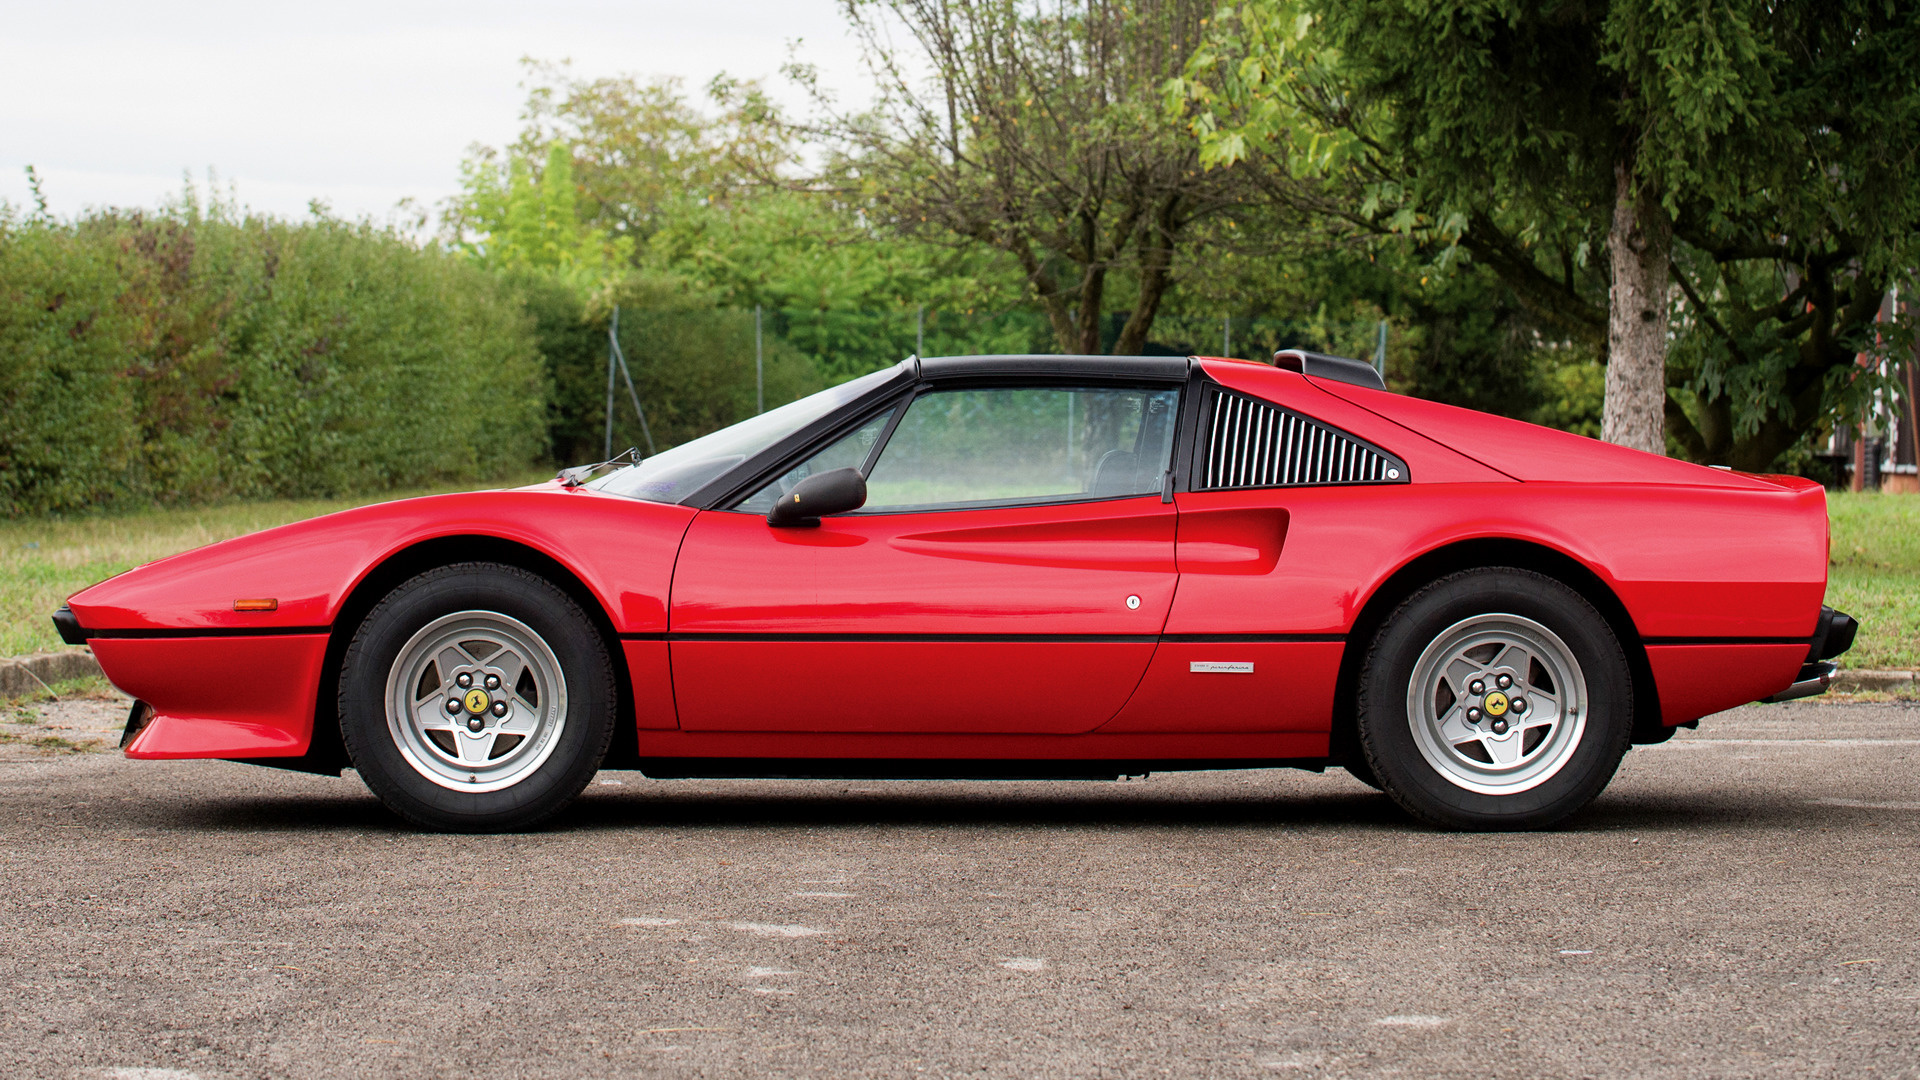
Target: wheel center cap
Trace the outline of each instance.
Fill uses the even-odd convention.
[[[478,687],[474,687],[466,692],[462,701],[464,709],[470,714],[478,716],[486,711],[492,703],[492,699],[486,690]]]
[[[1503,716],[1509,711],[1510,703],[1507,695],[1499,691],[1494,691],[1487,694],[1483,700],[1483,708],[1486,714],[1493,717]]]

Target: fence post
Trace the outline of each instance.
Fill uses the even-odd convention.
[[[1231,315],[1223,317],[1223,357],[1232,357],[1231,342]]]
[[[1384,381],[1389,325],[1385,319],[1378,321],[1376,343],[1373,361],[1373,365]]]
[[[762,322],[762,305],[756,305],[754,326],[755,334],[756,394],[756,414],[764,413],[764,368]]]
[[[650,428],[644,414],[624,351],[615,337],[612,342],[618,362],[643,432],[650,456],[657,452],[655,445],[650,433]]]
[[[615,373],[619,308],[616,304],[612,311],[609,335],[609,347],[607,357],[607,386],[605,408],[605,436],[603,454],[603,461],[611,458],[615,385]]]
[[[925,306],[923,302],[918,307],[917,311],[915,356],[922,356],[924,352],[924,338]]]

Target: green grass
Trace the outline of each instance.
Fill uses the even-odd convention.
[[[362,505],[448,490],[433,489],[396,492],[356,498],[243,502],[201,507],[148,510],[134,513],[57,519],[31,518],[0,522],[0,657],[62,647],[49,617],[71,594],[109,576],[168,555],[259,530]],[[543,472],[502,480],[505,487],[548,478]]]
[[[102,675],[91,675],[73,679],[57,680],[49,686],[10,697],[0,697],[0,723],[29,724],[36,722],[35,706],[54,700],[93,699],[109,700],[118,695],[118,691]]]
[[[1832,550],[1827,602],[1861,620],[1861,631],[1853,649],[1840,659],[1844,666],[1855,668],[1920,669],[1920,495],[1829,493],[1829,509],[1832,526]]]
[[[71,593],[112,574],[179,551],[280,524],[369,503],[431,492],[415,491],[370,498],[243,503],[63,520],[30,519],[0,523],[0,657],[60,646],[48,617]],[[1842,661],[1849,667],[1920,669],[1920,496],[1834,493],[1828,497],[1833,530],[1832,562],[1827,602],[1855,616],[1863,623],[1858,641]],[[518,477],[509,483],[528,483],[545,476]]]

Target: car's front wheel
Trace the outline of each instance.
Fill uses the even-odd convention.
[[[421,826],[454,831],[502,831],[529,827],[559,811],[580,793],[597,769],[611,741],[615,696],[612,668],[604,641],[576,603],[543,577],[502,564],[469,563],[437,568],[402,583],[368,614],[345,654],[338,693],[343,740],[355,767],[371,790],[395,813]]]
[[[1358,736],[1365,758],[1384,790],[1411,814],[1433,824],[1460,829],[1520,829],[1551,826],[1589,803],[1608,784],[1629,745],[1633,724],[1631,676],[1622,650],[1606,620],[1579,593],[1555,579],[1521,569],[1493,568],[1452,574],[1422,589],[1400,605],[1374,638],[1358,686]]]

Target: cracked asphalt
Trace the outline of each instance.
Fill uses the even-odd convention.
[[[657,781],[609,772],[553,827],[527,836],[451,837],[406,832],[358,783],[225,763],[128,762],[112,754],[8,754],[0,764],[0,1073],[10,1076],[158,1078],[392,1076],[911,1076],[1920,1077],[1920,706],[1799,704],[1733,710],[1664,746],[1634,750],[1607,794],[1565,828],[1540,835],[1454,835],[1413,827],[1384,798],[1338,772],[1169,773],[1126,783]]]

